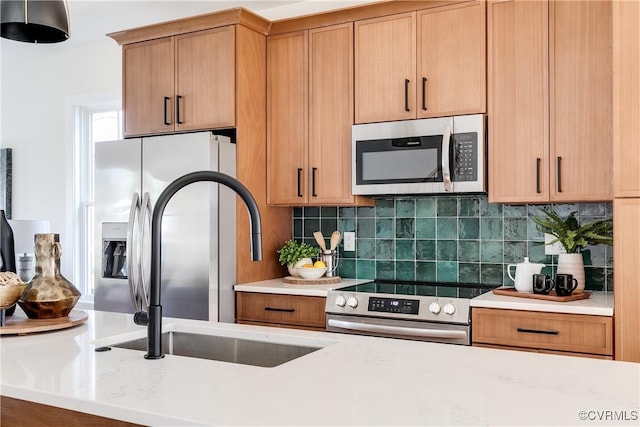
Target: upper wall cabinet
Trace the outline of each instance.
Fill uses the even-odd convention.
[[[493,1],[488,3],[489,147],[489,198],[491,202],[522,203],[604,201],[612,199],[612,25],[611,2],[595,1],[548,2],[544,1]]]
[[[349,23],[269,37],[268,44],[268,203],[278,205],[347,205],[371,201],[351,195],[351,131],[353,112],[353,26]]]
[[[235,26],[229,26],[130,44],[123,46],[125,137],[234,126],[235,122]]]
[[[355,123],[363,123],[410,119],[486,112],[486,48],[485,2],[468,2],[460,4],[359,21],[355,22]]]

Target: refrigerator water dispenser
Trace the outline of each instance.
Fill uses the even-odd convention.
[[[128,274],[127,271],[126,254],[127,236],[127,222],[104,222],[102,225],[102,258],[101,277],[106,278],[127,279]]]

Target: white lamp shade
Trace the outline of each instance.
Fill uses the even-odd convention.
[[[48,220],[9,220],[9,223],[13,231],[15,250],[16,253],[34,253],[34,234],[49,233],[50,228]]]

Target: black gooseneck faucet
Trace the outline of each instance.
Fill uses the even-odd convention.
[[[241,183],[228,175],[219,172],[209,171],[197,171],[185,175],[170,183],[160,195],[153,210],[151,232],[151,264],[150,287],[150,301],[148,313],[143,311],[135,313],[134,320],[136,324],[148,327],[147,339],[148,338],[146,359],[159,359],[164,357],[162,350],[162,317],[161,294],[161,242],[162,218],[166,205],[175,193],[187,185],[197,182],[207,181],[219,183],[228,187],[238,194],[244,202],[248,209],[251,227],[251,242],[252,260],[257,261],[262,260],[261,229],[260,213],[254,198],[246,187]]]

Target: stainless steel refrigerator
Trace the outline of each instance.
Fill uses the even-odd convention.
[[[214,135],[210,132],[195,133],[132,139],[97,143],[95,149],[95,277],[95,309],[131,313],[146,308],[149,285],[151,212],[155,201],[164,188],[175,179],[187,173],[200,170],[220,171],[235,178],[236,158],[235,145],[225,136]],[[162,225],[162,292],[163,314],[169,317],[228,322],[235,322],[235,304],[233,289],[236,279],[236,196],[234,192],[216,183],[198,182],[181,189],[169,202],[164,213]]]

